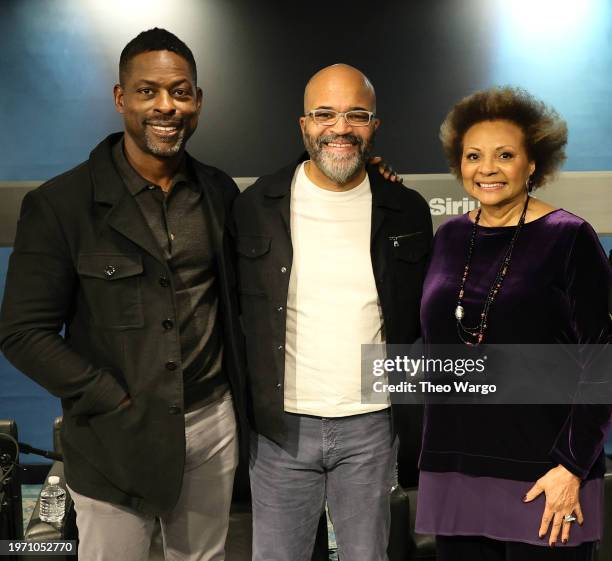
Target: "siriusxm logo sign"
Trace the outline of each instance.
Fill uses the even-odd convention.
[[[459,200],[448,197],[444,198],[439,197],[430,199],[429,204],[431,215],[435,216],[450,215],[457,215],[465,213],[475,209],[478,205],[478,202],[465,197]]]

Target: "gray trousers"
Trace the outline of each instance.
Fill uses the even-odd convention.
[[[325,418],[288,414],[289,438],[282,447],[261,435],[251,434],[250,474],[253,508],[253,561],[310,561],[318,522],[326,502],[336,535],[339,558],[343,561],[387,561],[387,549],[390,523],[390,495],[398,445],[394,442],[390,409],[378,412],[341,418]]]
[[[179,500],[173,510],[160,518],[165,561],[223,561],[225,541],[227,533],[234,475],[238,459],[236,424],[231,396],[229,392],[223,400],[185,414],[186,436],[186,459],[184,476]],[[148,559],[155,518],[121,506],[83,496],[70,489],[70,493],[74,501],[79,538],[78,561],[144,561]],[[160,474],[160,484],[164,485],[163,474]]]

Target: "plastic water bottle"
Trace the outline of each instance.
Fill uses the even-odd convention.
[[[63,519],[65,512],[65,503],[66,493],[64,489],[58,485],[60,481],[59,476],[50,476],[48,479],[48,484],[42,489],[40,497],[39,514],[40,520],[52,524],[59,524]]]

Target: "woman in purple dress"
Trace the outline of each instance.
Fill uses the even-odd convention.
[[[520,89],[496,88],[480,91],[458,102],[441,126],[441,139],[452,171],[462,180],[465,191],[480,202],[480,208],[450,220],[438,229],[422,299],[421,315],[424,343],[508,343],[599,343],[610,340],[607,302],[612,273],[594,230],[583,219],[531,196],[532,192],[550,179],[565,159],[567,127],[558,114]],[[609,406],[580,405],[427,405],[425,415],[416,532],[435,534],[439,561],[481,561],[591,560],[602,531],[604,455],[603,444],[612,412]]]

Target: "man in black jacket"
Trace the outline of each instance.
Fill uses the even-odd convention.
[[[238,455],[237,419],[246,438],[241,372],[243,356],[238,322],[232,247],[226,236],[226,218],[238,190],[232,179],[219,170],[196,161],[185,153],[185,144],[196,127],[202,101],[193,54],[183,42],[166,30],[154,29],[141,33],[124,48],[120,61],[120,81],[114,91],[116,109],[124,116],[125,133],[110,135],[95,148],[86,162],[25,195],[8,273],[0,327],[0,344],[8,360],[63,401],[62,439],[66,478],[76,504],[80,560],[127,561],[146,559],[155,515],[160,517],[168,559],[195,560],[223,560],[233,481]]]
[[[433,233],[428,205],[415,191],[385,181],[377,172],[368,173],[365,166],[377,126],[374,89],[368,79],[353,67],[336,64],[317,73],[307,84],[300,126],[311,159],[262,178],[238,197],[234,206],[237,241],[239,286],[243,327],[245,331],[254,434],[251,439],[250,473],[253,502],[254,561],[309,560],[318,519],[327,499],[341,560],[385,561],[389,528],[389,495],[395,463],[396,445],[389,404],[364,403],[360,395],[360,344],[409,343],[419,336],[419,304],[426,259]]]

